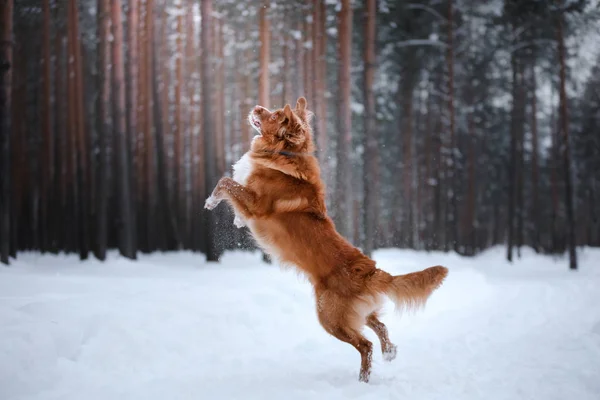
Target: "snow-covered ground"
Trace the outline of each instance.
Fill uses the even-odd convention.
[[[184,253],[144,256],[135,264],[112,254],[108,263],[79,262],[76,257],[58,257],[23,254],[9,267],[0,267],[0,399],[328,399],[510,399],[600,399],[600,249],[585,249],[581,255],[581,271],[569,272],[566,260],[537,256],[528,250],[513,266],[504,262],[504,248],[495,248],[472,260],[451,254],[382,250],[375,255],[380,267],[394,273],[403,273],[442,263],[450,268],[449,279],[431,298],[425,311],[398,317],[391,307],[383,319],[398,350],[397,360],[387,364],[377,351],[370,384],[358,383],[359,356],[354,348],[327,335],[317,323],[310,283],[293,271],[262,264],[258,254],[228,253],[221,264],[206,265],[201,255]],[[368,336],[379,346],[372,331],[365,331]]]

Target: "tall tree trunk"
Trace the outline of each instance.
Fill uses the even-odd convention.
[[[204,159],[204,132],[203,109],[202,79],[201,71],[200,69],[196,75],[195,85],[200,96],[196,105],[197,125],[198,128],[195,134],[193,147],[194,151],[194,207],[194,224],[193,228],[194,244],[194,249],[205,252],[207,251],[207,245],[209,240],[206,234],[206,223],[207,217],[205,212],[203,212],[203,205],[202,200],[207,197],[207,190],[205,182],[206,174],[206,163]],[[202,48],[201,31],[198,31],[198,46],[195,57],[196,66],[201,69],[202,65]],[[245,103],[242,97],[240,104]],[[246,128],[246,125],[240,128]]]
[[[183,22],[184,14],[183,4],[180,0],[178,7],[176,43],[175,58],[175,76],[173,85],[174,89],[175,102],[174,107],[174,165],[173,184],[172,188],[174,196],[173,207],[175,212],[183,209],[184,190],[183,175],[183,150],[182,103],[183,67]],[[180,224],[184,221],[180,211],[176,217]],[[165,119],[168,119],[168,114],[165,114]],[[167,24],[166,17],[163,25]]]
[[[337,158],[337,183],[335,192],[337,208],[335,215],[336,226],[341,235],[351,240],[352,211],[351,170],[350,160],[352,148],[351,115],[350,103],[351,99],[351,68],[352,10],[350,0],[343,0],[339,14],[339,63],[338,82],[339,92],[337,129],[338,133]]]
[[[457,142],[455,136],[455,121],[454,98],[454,23],[453,0],[448,0],[448,36],[447,59],[448,77],[448,100],[449,126],[449,133],[450,139],[449,148],[451,165],[447,169],[451,190],[449,194],[448,205],[449,211],[446,215],[452,217],[447,219],[445,248],[449,249],[449,244],[453,242],[453,247],[455,251],[458,249],[458,242],[457,231],[458,211],[456,195],[458,181],[456,167],[456,148]]]
[[[0,263],[9,264],[10,240],[11,235],[10,222],[11,209],[10,200],[10,169],[11,107],[12,58],[13,42],[12,28],[13,24],[13,0],[0,0],[0,155],[1,153],[0,169]]]
[[[213,108],[210,99],[213,92],[212,77],[213,56],[211,51],[212,41],[212,0],[202,0],[201,5],[201,44],[202,58],[201,69],[202,95],[203,99],[202,110],[204,141],[205,185],[211,190],[215,187],[217,182],[215,153],[216,149],[215,139],[213,135],[214,131],[214,123]],[[207,212],[205,209],[206,222],[205,226],[206,230],[206,255],[207,261],[218,261],[219,257],[216,239],[216,218],[214,212]]]
[[[315,123],[315,129],[319,160],[324,167],[323,174],[323,178],[326,184],[330,183],[329,169],[326,164],[328,163],[329,149],[327,130],[327,116],[326,85],[327,81],[326,76],[326,67],[327,63],[326,52],[326,7],[325,0],[313,0],[313,7],[313,44],[314,72],[313,86],[314,108],[316,114]]]
[[[280,37],[281,37],[282,56],[283,60],[283,66],[281,75],[282,85],[282,99],[281,106],[294,100],[291,98],[292,94],[291,88],[292,84],[290,74],[289,72],[292,64],[290,47],[292,39],[290,39],[290,35],[286,32],[282,32]],[[288,20],[289,16],[289,12],[284,10],[284,20]]]
[[[413,97],[415,81],[416,81],[414,71],[415,54],[410,52],[406,62],[408,71],[401,79],[401,86],[398,92],[398,101],[401,114],[399,130],[401,134],[402,138],[403,157],[402,158],[402,189],[398,188],[398,197],[403,199],[402,208],[403,221],[396,229],[400,228],[400,231],[395,233],[396,239],[400,239],[402,247],[414,248],[413,231],[414,227],[413,218],[413,174],[417,164],[413,159]]]
[[[120,0],[112,0],[113,39],[112,46],[112,60],[114,72],[113,76],[115,100],[115,130],[117,146],[116,150],[117,168],[119,172],[117,176],[119,193],[119,217],[120,221],[118,235],[120,253],[125,257],[135,260],[136,256],[133,239],[134,226],[131,217],[132,202],[131,197],[131,187],[129,177],[129,158],[126,122],[126,106],[125,79],[123,47],[122,9]]]
[[[194,149],[196,130],[196,102],[195,97],[198,90],[196,83],[196,62],[195,64],[197,50],[196,45],[194,0],[187,0],[186,35],[186,73],[188,85],[187,100],[187,116],[185,132],[186,132],[184,144],[185,150],[184,156],[186,173],[185,174],[185,219],[182,228],[182,236],[185,237],[184,241],[186,249],[194,249],[194,242],[192,237],[193,225],[195,217],[193,211],[194,202],[199,202],[200,197],[195,197],[193,188],[194,174],[199,173],[193,165]]]
[[[531,111],[532,157],[531,161],[532,165],[532,188],[531,211],[531,218],[532,246],[537,253],[539,250],[540,242],[539,229],[540,225],[539,210],[539,175],[538,152],[537,110],[537,87],[535,67],[535,60],[533,60],[531,64],[531,87],[530,91],[531,101]]]
[[[181,241],[178,221],[177,221],[175,208],[170,203],[168,195],[168,187],[167,164],[165,160],[165,153],[166,147],[164,143],[165,132],[164,130],[166,125],[163,120],[167,117],[163,114],[164,110],[162,105],[159,86],[158,61],[161,53],[150,49],[148,53],[150,58],[149,71],[149,79],[151,83],[152,101],[152,113],[154,128],[152,131],[154,146],[152,151],[156,162],[153,168],[153,173],[156,180],[151,181],[155,198],[154,205],[157,211],[154,223],[163,227],[159,235],[154,238],[157,248],[163,250],[168,250],[175,249]],[[160,48],[159,43],[164,43],[159,31],[154,29],[151,25],[150,34],[150,43],[153,48]],[[166,17],[166,10],[162,14]],[[163,2],[162,7],[167,6]]]
[[[226,170],[225,141],[225,62],[224,51],[223,22],[221,19],[215,19],[216,37],[214,41],[215,45],[216,67],[216,79],[219,90],[215,91],[216,97],[216,119],[217,163],[217,175],[222,176]],[[268,59],[267,61],[267,87],[268,85]]]
[[[65,59],[64,44],[64,28],[60,22],[61,10],[55,9],[54,17],[55,25],[54,58],[55,62],[54,69],[54,136],[56,140],[55,153],[56,191],[56,209],[52,212],[53,218],[52,217],[54,240],[54,250],[65,249],[64,227],[64,223],[67,211],[66,204],[66,161],[67,157],[65,152],[66,142],[66,132],[64,116],[66,107],[65,106],[66,92],[64,86],[65,77],[64,74],[66,68],[64,68]]]
[[[304,58],[303,35],[303,24],[302,19],[300,15],[296,15],[296,31],[300,33],[293,38],[294,46],[294,52],[295,58],[292,63],[295,63],[295,72],[293,75],[293,89],[294,97],[297,98],[303,95],[305,96],[303,87],[304,77],[303,62]]]
[[[100,260],[104,260],[106,256],[108,232],[108,211],[110,164],[110,147],[112,142],[113,130],[112,117],[111,74],[110,29],[111,25],[110,10],[110,0],[99,0],[97,4],[98,34],[98,83],[99,94],[96,100],[96,110],[97,132],[99,139],[99,154],[100,158],[98,184],[98,200],[96,228],[97,232],[96,257]]]
[[[314,50],[314,45],[312,42],[312,29],[314,29],[314,22],[307,17],[304,17],[304,32],[303,36],[304,40],[303,47],[303,53],[304,57],[303,62],[303,85],[304,94],[309,104],[312,104],[313,98],[312,88],[313,74],[313,69],[311,65],[312,59],[312,53]]]
[[[374,244],[376,221],[375,214],[376,204],[379,198],[378,193],[379,172],[378,135],[376,129],[375,97],[373,88],[376,58],[376,24],[377,0],[367,0],[365,7],[365,32],[364,55],[364,67],[363,88],[365,109],[364,116],[364,142],[363,164],[364,203],[362,215],[363,239],[363,252],[370,257],[374,248]]]
[[[515,236],[517,249],[517,254],[520,259],[521,256],[521,248],[523,244],[524,210],[524,137],[525,110],[526,106],[525,97],[526,95],[524,77],[524,67],[523,62],[519,62],[518,77],[518,95],[517,118],[517,164],[516,211],[517,223]]]
[[[137,182],[135,170],[135,152],[138,133],[138,79],[139,81],[138,68],[139,63],[138,54],[138,47],[139,11],[138,0],[128,0],[127,30],[127,49],[128,49],[126,86],[127,94],[127,120],[128,152],[131,156],[128,168],[130,174],[128,178],[131,190],[130,207],[130,222],[132,226],[131,233],[132,246],[134,254],[137,252],[137,213],[136,201],[137,193]]]
[[[146,66],[145,71],[145,102],[146,119],[145,126],[145,149],[146,161],[145,168],[147,191],[147,197],[146,232],[148,251],[159,247],[158,235],[156,222],[157,214],[165,212],[167,210],[158,210],[158,203],[156,186],[157,178],[155,162],[157,151],[162,151],[154,139],[154,134],[155,130],[161,128],[155,124],[155,102],[159,101],[155,96],[153,84],[156,79],[155,70],[152,66],[155,46],[154,39],[154,23],[155,19],[154,0],[146,0],[144,53]]]
[[[42,167],[43,174],[41,193],[41,218],[42,252],[49,250],[50,245],[49,218],[49,207],[51,206],[52,192],[54,187],[53,182],[54,165],[53,158],[53,144],[54,142],[51,121],[52,106],[51,95],[51,74],[50,41],[51,37],[50,32],[50,7],[49,0],[43,0],[42,4],[43,12],[42,58],[42,81],[43,79],[42,114],[43,146]]]
[[[82,260],[88,258],[88,233],[87,192],[86,188],[88,171],[87,166],[88,153],[86,133],[85,133],[82,66],[81,45],[79,30],[78,8],[76,0],[69,0],[68,14],[69,44],[70,50],[69,65],[70,103],[71,119],[70,124],[73,156],[72,183],[73,187],[74,209],[77,216],[77,231],[73,239],[77,244],[79,255]]]
[[[508,199],[507,244],[507,260],[512,263],[515,229],[515,212],[517,175],[517,154],[518,128],[517,124],[518,104],[518,63],[516,54],[513,52],[511,56],[512,82],[512,103],[510,133],[511,134],[510,143],[510,160],[508,164],[508,178],[509,182]]]
[[[559,95],[560,103],[560,126],[562,141],[562,155],[565,190],[566,223],[567,225],[567,242],[569,253],[569,267],[574,270],[577,269],[576,238],[575,233],[576,229],[573,208],[573,202],[571,176],[570,143],[569,145],[569,128],[568,111],[566,89],[566,53],[564,41],[563,26],[563,15],[558,15],[556,21],[558,48],[560,87]]]
[[[239,68],[240,90],[241,99],[239,105],[240,120],[240,136],[241,152],[244,153],[249,150],[250,144],[250,138],[249,125],[247,121],[246,116],[250,111],[251,104],[249,99],[250,87],[250,72],[245,68]],[[250,53],[248,48],[238,50],[242,53],[241,58],[247,62],[250,60]],[[241,43],[244,39],[245,35],[249,34],[250,24],[247,23],[243,32],[240,33],[238,40]]]
[[[259,104],[267,108],[271,108],[270,98],[269,77],[270,47],[270,23],[268,17],[269,6],[270,0],[262,0],[262,6],[259,13],[260,55],[259,86]]]
[[[145,153],[147,148],[146,139],[147,120],[146,99],[148,89],[146,67],[147,69],[146,51],[147,47],[145,44],[147,40],[146,23],[146,19],[145,14],[147,10],[144,3],[140,0],[139,14],[138,43],[137,51],[138,59],[137,69],[138,73],[138,78],[136,83],[137,103],[137,120],[138,124],[134,141],[135,145],[134,161],[136,173],[134,174],[136,182],[136,205],[135,209],[139,211],[137,222],[137,231],[136,235],[138,247],[141,251],[148,252],[148,242],[146,233],[147,229],[147,217],[149,200],[148,199],[146,168],[146,158]]]

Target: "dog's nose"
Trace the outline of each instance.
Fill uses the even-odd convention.
[[[258,115],[262,114],[265,110],[264,107],[262,107],[258,105],[254,107],[254,113]]]

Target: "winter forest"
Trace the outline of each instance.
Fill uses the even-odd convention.
[[[0,0],[0,261],[7,263],[21,251],[66,252],[104,260],[108,249],[117,249],[123,256],[135,259],[139,253],[184,249],[205,253],[208,260],[217,260],[225,250],[254,247],[246,231],[233,227],[233,214],[224,203],[215,214],[203,209],[204,201],[220,177],[231,174],[231,166],[248,148],[253,134],[245,116],[255,104],[278,109],[304,95],[316,116],[313,125],[317,151],[327,188],[328,208],[340,232],[367,253],[385,247],[453,251],[470,257],[494,245],[505,245],[508,261],[520,256],[525,245],[540,253],[569,253],[570,268],[577,268],[577,247],[600,245],[600,12],[597,1],[477,0],[325,0],[303,1],[251,0]]]

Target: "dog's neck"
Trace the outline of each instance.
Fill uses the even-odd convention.
[[[263,149],[262,149],[258,151],[253,150],[253,152],[259,155],[264,154],[272,154],[281,155],[287,157],[298,157],[310,155],[309,153],[295,152],[283,150],[278,151]]]

